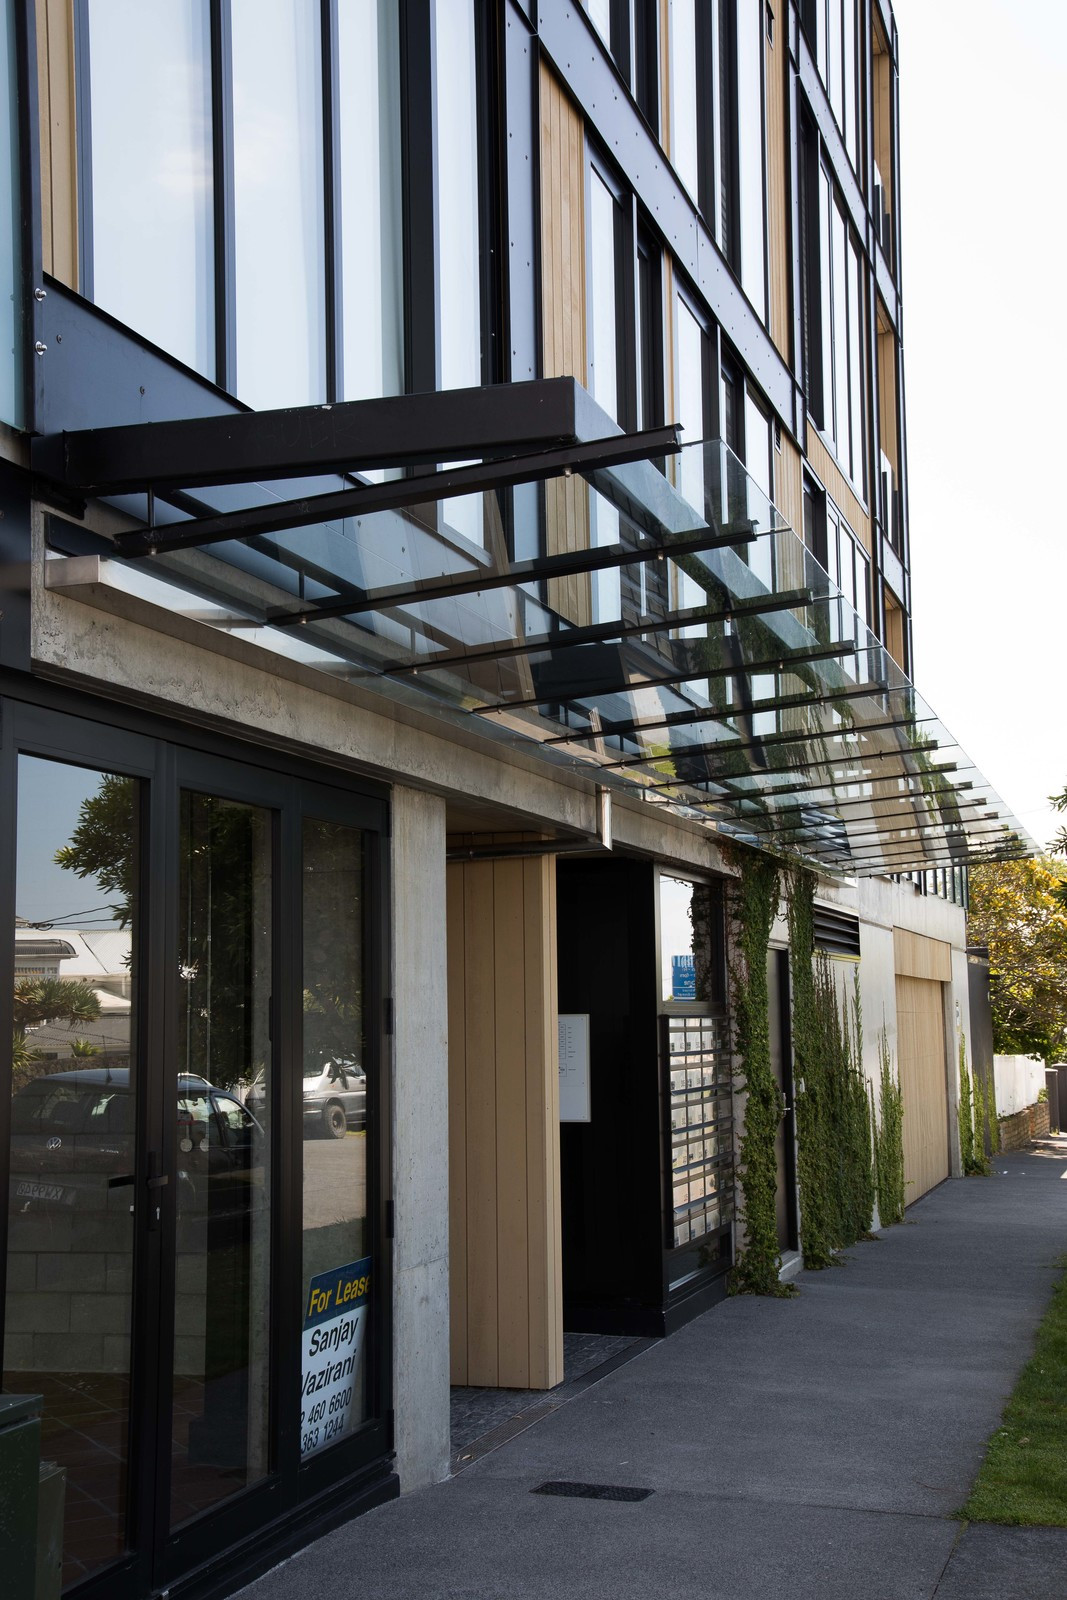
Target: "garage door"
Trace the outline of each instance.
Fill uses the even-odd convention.
[[[903,1137],[906,1196],[909,1204],[949,1175],[948,1126],[944,1026],[941,983],[925,979],[898,975],[896,979],[898,1068],[903,1100]]]

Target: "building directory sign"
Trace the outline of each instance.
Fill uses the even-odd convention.
[[[371,1285],[371,1257],[314,1276],[309,1287],[302,1336],[301,1453],[304,1458],[345,1436],[360,1422],[362,1414],[364,1332]]]
[[[589,1122],[591,1117],[589,1065],[589,1014],[560,1014],[558,1020],[559,1050],[559,1097],[561,1122]]]

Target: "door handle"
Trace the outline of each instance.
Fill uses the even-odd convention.
[[[159,1228],[161,1220],[161,1203],[157,1192],[169,1185],[169,1174],[164,1174],[159,1171],[161,1163],[157,1152],[148,1152],[148,1170],[145,1185],[150,1195],[148,1210],[148,1231],[155,1231]]]

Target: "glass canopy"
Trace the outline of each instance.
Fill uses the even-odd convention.
[[[380,695],[405,701],[686,817],[698,818],[719,835],[804,858],[821,868],[848,874],[892,873],[1032,855],[1036,848],[883,646],[725,443],[693,443],[663,458],[577,466],[551,476],[518,468],[502,486],[477,492],[477,467],[428,479],[427,490],[445,496],[417,502],[418,480],[396,474],[372,488],[385,509],[313,520],[320,480],[284,485],[284,494],[301,493],[299,527],[279,488],[247,483],[115,500],[143,526],[107,547],[123,564],[122,582],[158,601]],[[274,505],[277,526],[250,536],[227,538],[229,515]]]

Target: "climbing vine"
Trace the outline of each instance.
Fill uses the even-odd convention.
[[[731,1282],[731,1292],[780,1295],[794,1292],[778,1282],[781,1263],[777,1232],[775,1139],[783,1111],[782,1097],[771,1063],[767,956],[770,934],[779,903],[779,865],[766,854],[737,853],[738,876],[731,901],[733,933],[730,975],[736,1050],[746,1102],[743,1133],[739,1145],[739,1176],[745,1227],[745,1244],[736,1261]]]
[[[801,1240],[805,1267],[817,1269],[831,1264],[835,1251],[871,1234],[875,1184],[870,1101],[862,1066],[862,1011],[857,971],[851,1002],[840,1000],[833,969],[827,956],[816,956],[814,948],[814,875],[802,868],[793,873],[787,886],[793,987],[793,1047],[796,1094],[799,1193],[802,1223]]]
[[[893,1071],[887,1031],[883,1023],[879,1041],[880,1077],[879,1092],[879,1115],[874,1127],[875,1173],[879,1218],[883,1227],[903,1222],[905,1207],[905,1187],[903,1141],[903,1098],[899,1083]]]
[[[959,1043],[959,1096],[957,1112],[962,1171],[964,1176],[977,1175],[989,1175],[991,1168],[985,1148],[985,1137],[990,1118],[985,1085],[974,1077],[968,1066],[966,1050],[966,1037],[961,1032]]]

